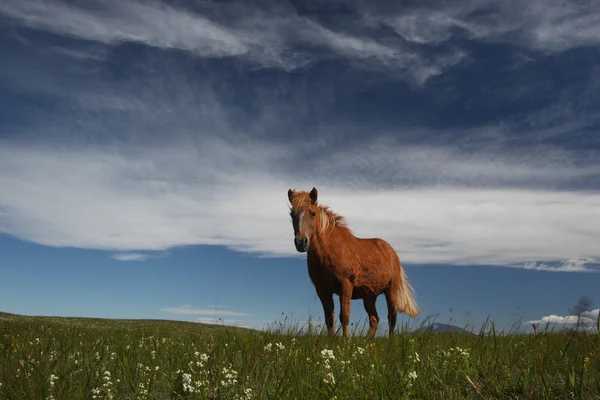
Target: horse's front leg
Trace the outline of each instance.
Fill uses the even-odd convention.
[[[334,318],[335,320],[334,306],[333,293],[321,290],[317,290],[317,293],[322,304],[326,326],[328,331],[329,335],[333,336],[335,332],[334,329]]]
[[[351,283],[348,281],[342,282],[340,296],[340,319],[343,329],[343,335],[348,339],[349,335],[348,327],[350,319],[350,308],[353,288]]]

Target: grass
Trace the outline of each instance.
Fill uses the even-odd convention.
[[[269,332],[185,322],[138,320],[114,320],[18,316],[0,313],[0,399],[326,399],[600,399],[600,340],[596,333],[576,332],[542,332],[535,335],[487,333],[478,335],[427,333],[412,334],[404,332],[391,339],[354,337],[347,341],[340,337],[331,338],[319,332],[310,334],[281,330]]]

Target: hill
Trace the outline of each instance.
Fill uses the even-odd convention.
[[[422,327],[413,332],[420,333],[426,333],[424,332],[433,333],[461,333],[470,335],[474,335],[474,333],[465,329],[452,325],[440,323],[432,323],[432,324]]]
[[[156,331],[156,333],[167,334],[174,331],[197,334],[200,333],[208,335],[234,330],[237,332],[252,332],[252,329],[246,328],[195,322],[157,319],[116,319],[81,317],[32,316],[21,315],[3,312],[0,311],[0,321],[7,321],[22,324],[30,323],[35,325],[46,324],[56,327],[63,327],[92,330],[96,329],[105,330],[127,330],[150,331]]]

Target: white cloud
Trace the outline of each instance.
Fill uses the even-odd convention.
[[[110,256],[113,258],[120,261],[141,261],[145,260],[149,258],[149,254],[135,253],[117,253]]]
[[[209,315],[215,318],[237,316],[248,316],[251,314],[245,313],[237,312],[229,310],[218,310],[214,308],[196,309],[188,307],[181,306],[179,307],[173,307],[161,308],[160,311],[172,314],[195,315]]]
[[[549,315],[551,316],[546,316],[538,320],[533,321],[529,321],[529,323],[535,323],[546,324],[544,323],[553,324],[577,324],[578,318],[577,316],[565,316]],[[581,317],[580,320],[580,324],[589,324],[596,322],[590,318]]]
[[[597,320],[600,312],[600,309],[596,309],[594,310],[586,311],[581,313],[581,316],[584,317],[593,319]]]
[[[487,164],[481,159],[453,159],[435,148],[389,147],[389,154],[396,153],[396,162],[384,155],[357,161],[360,168],[350,164],[327,170],[327,165],[300,178],[284,173],[281,167],[298,148],[270,147],[260,143],[231,145],[207,138],[202,148],[178,146],[155,148],[122,149],[118,152],[92,147],[62,150],[52,147],[35,147],[4,142],[0,144],[0,230],[26,240],[52,246],[68,246],[124,252],[164,251],[173,247],[199,244],[222,245],[241,251],[270,256],[302,257],[293,247],[286,192],[291,187],[302,189],[319,188],[321,201],[348,218],[350,226],[359,237],[378,236],[390,241],[405,263],[495,264],[540,269],[549,264],[530,264],[542,260],[546,263],[562,261],[562,270],[583,271],[598,257],[597,239],[600,233],[600,192],[520,189],[492,185],[518,175],[524,181],[569,180],[591,173],[565,164],[535,162],[535,168],[499,158]],[[372,171],[393,171],[400,176],[414,174],[416,182],[424,182],[424,186],[385,188],[372,181]],[[450,182],[453,186],[432,184],[443,169],[446,177],[439,182]],[[469,186],[455,183],[469,181],[476,184]],[[417,151],[422,155],[410,159]]]
[[[538,320],[527,321],[530,324],[534,324],[547,325],[545,324],[563,325],[570,324],[568,325],[578,324],[578,316],[576,315],[563,316],[553,315],[548,315],[550,316],[545,316]],[[595,326],[597,322],[600,309],[596,309],[582,313],[579,319],[579,325]]]

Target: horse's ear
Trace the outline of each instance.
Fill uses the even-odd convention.
[[[291,188],[288,191],[288,198],[291,204],[293,198],[294,192]]]
[[[313,187],[310,193],[310,197],[313,205],[317,204],[318,196],[318,192],[316,188],[314,187]]]

